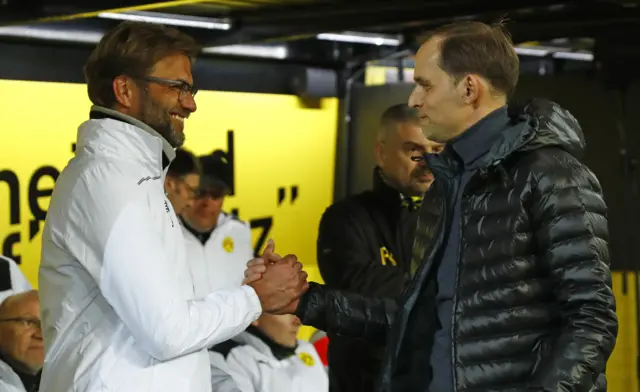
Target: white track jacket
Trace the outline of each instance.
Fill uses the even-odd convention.
[[[27,392],[25,387],[19,375],[6,363],[0,360],[0,392]]]
[[[299,341],[295,354],[288,358],[280,360],[274,356],[270,348],[258,337],[250,333],[245,332],[232,339],[236,347],[227,343],[228,352],[212,352],[212,382],[216,387],[216,392],[329,392],[328,374],[313,345],[304,341]],[[233,383],[229,381],[228,375],[232,375]]]
[[[249,224],[238,220],[231,216],[221,212],[218,219],[218,224],[204,244],[183,223],[183,233],[186,244],[186,250],[193,279],[196,296],[201,296],[220,289],[233,289],[241,286],[244,279],[244,273],[248,261],[253,258],[251,231]]]
[[[148,126],[132,118],[110,110],[93,106],[91,119],[79,126],[76,154],[58,178],[51,200],[44,228],[39,284],[42,313],[42,326],[45,344],[45,362],[40,392],[211,392],[210,360],[205,349],[237,335],[261,314],[259,299],[253,289],[247,286],[213,292],[199,298],[194,295],[193,283],[185,253],[185,243],[177,217],[164,193],[163,184],[166,166],[175,154],[167,142]]]

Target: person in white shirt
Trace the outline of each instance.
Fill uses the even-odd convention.
[[[180,148],[175,151],[176,155],[168,167],[164,185],[166,195],[179,217],[183,210],[192,206],[198,191],[200,179],[200,172],[201,170],[199,160],[190,151]]]
[[[32,290],[32,286],[28,281],[20,269],[17,263],[8,257],[0,256],[0,304],[7,298],[13,295]]]
[[[0,304],[0,392],[38,392],[44,355],[43,341],[40,325],[40,310],[38,293],[35,289],[11,295]]]
[[[296,339],[301,322],[295,315],[263,315],[244,332],[228,341],[215,346],[212,351],[212,382],[218,392],[329,392],[328,374],[312,343]],[[227,382],[227,374],[232,376],[234,384]]]
[[[199,159],[201,169],[200,188],[194,201],[190,207],[184,209],[181,215],[182,230],[185,238],[187,257],[194,282],[196,295],[201,295],[218,289],[239,287],[242,283],[247,260],[253,258],[253,249],[250,224],[239,220],[236,216],[222,211],[224,199],[230,192],[231,172],[226,154],[219,150]]]
[[[90,56],[85,67],[89,97],[93,104],[89,119],[79,126],[76,155],[57,178],[43,231],[41,263],[39,277],[45,356],[40,392],[211,392],[211,372],[207,348],[235,336],[264,313],[292,313],[307,287],[306,276],[295,256],[278,257],[270,244],[260,260],[254,259],[245,272],[245,285],[196,297],[188,266],[183,235],[174,210],[164,194],[164,179],[167,167],[184,141],[184,122],[196,109],[191,63],[200,48],[191,37],[165,25],[125,22],[105,34]]]

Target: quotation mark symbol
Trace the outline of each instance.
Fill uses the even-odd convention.
[[[279,206],[285,201],[287,192],[287,188],[283,187],[279,187],[281,188],[278,188],[278,204]],[[298,197],[299,189],[298,191],[298,186],[291,186],[290,191],[290,203],[293,204]]]

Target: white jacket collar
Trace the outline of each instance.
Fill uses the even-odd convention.
[[[83,152],[96,155],[125,157],[164,171],[168,165],[175,157],[175,149],[156,131],[146,124],[137,119],[114,110],[95,105],[91,107],[92,118],[80,125],[78,132],[77,153]]]
[[[25,388],[20,378],[16,372],[6,363],[0,359],[0,390],[9,392],[18,391],[25,391]],[[7,390],[2,388],[15,388]]]

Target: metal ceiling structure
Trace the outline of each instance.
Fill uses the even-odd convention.
[[[398,51],[415,49],[418,36],[427,29],[456,20],[475,19],[490,22],[505,18],[515,42],[546,41],[534,47],[523,45],[519,50],[523,56],[550,56],[572,60],[588,60],[591,48],[575,38],[592,38],[609,35],[640,36],[640,0],[529,0],[509,1],[487,0],[268,0],[182,0],[151,2],[142,0],[95,0],[91,1],[35,0],[0,0],[0,40],[46,41],[69,44],[95,44],[105,30],[124,20],[138,20],[179,26],[204,44],[205,53],[216,55],[244,55],[341,67],[346,64],[387,57]],[[558,38],[564,38],[563,42],[550,41]]]

